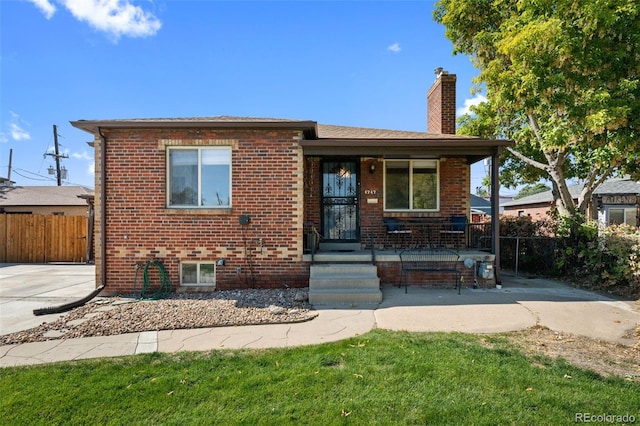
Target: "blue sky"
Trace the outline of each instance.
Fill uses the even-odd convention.
[[[432,20],[432,1],[323,1],[55,0],[1,0],[0,11],[0,176],[7,177],[10,148],[13,152],[11,179],[19,185],[56,185],[55,178],[47,173],[48,166],[56,166],[52,157],[43,155],[53,150],[53,124],[57,125],[61,151],[70,157],[61,161],[69,173],[65,185],[78,184],[93,187],[93,150],[86,143],[92,136],[71,126],[68,121],[83,119],[149,118],[230,115],[314,120],[320,123],[417,131],[426,131],[426,93],[435,79],[434,68],[441,67],[457,75],[457,103],[460,111],[474,101],[470,90],[477,71],[466,56],[452,56],[452,44],[444,37],[444,28]],[[481,163],[472,167],[471,189],[479,185],[485,170]]]

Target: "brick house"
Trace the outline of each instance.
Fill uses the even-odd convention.
[[[232,117],[173,119],[77,120],[70,124],[94,135],[96,162],[96,264],[97,286],[104,282],[108,293],[132,293],[135,274],[134,264],[152,259],[161,259],[174,285],[181,289],[220,289],[258,287],[308,287],[312,262],[375,262],[381,282],[398,283],[398,255],[391,249],[383,219],[390,216],[405,219],[438,220],[470,213],[470,164],[490,156],[497,162],[499,151],[511,142],[455,135],[455,75],[442,72],[428,93],[429,133],[323,125],[313,121]]]
[[[588,204],[586,214],[588,218],[599,221],[604,227],[615,224],[625,224],[631,226],[640,226],[640,182],[632,180],[629,176],[621,178],[613,178],[605,181],[596,188]],[[504,216],[528,216],[535,220],[547,220],[555,206],[552,190],[549,190],[507,202],[502,204]],[[568,185],[568,190],[576,203],[583,189],[583,184]]]

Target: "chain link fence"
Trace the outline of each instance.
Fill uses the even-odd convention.
[[[523,273],[529,274],[554,276],[560,272],[556,262],[560,250],[562,250],[562,244],[561,239],[552,237],[532,237],[510,236],[500,236],[500,245],[501,267],[514,272],[516,276]]]

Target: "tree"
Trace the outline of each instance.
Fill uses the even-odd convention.
[[[548,186],[542,183],[539,183],[531,185],[525,185],[513,199],[518,199],[529,196],[539,193],[547,191],[550,189]]]
[[[445,26],[447,36],[454,44],[454,52],[468,55],[480,72],[474,79],[474,92],[486,87],[487,101],[474,108],[472,116],[465,116],[459,121],[461,133],[513,139],[516,143],[503,153],[501,179],[508,188],[520,184],[531,184],[544,177],[551,182],[557,209],[561,215],[575,217],[584,212],[593,192],[601,182],[614,175],[629,174],[640,177],[640,30],[639,5],[637,0],[439,0],[434,11],[434,19]],[[584,188],[575,204],[565,180],[574,178],[584,181]]]

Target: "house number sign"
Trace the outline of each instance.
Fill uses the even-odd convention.
[[[636,204],[638,198],[634,195],[616,195],[610,196],[604,195],[602,198],[603,203],[608,204]]]
[[[377,193],[377,189],[366,189],[364,192],[365,195],[376,195]]]

